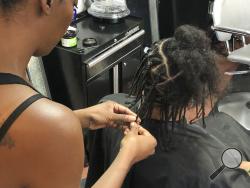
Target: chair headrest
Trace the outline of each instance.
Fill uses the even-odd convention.
[[[215,34],[216,32],[216,36],[219,41],[227,41],[231,39],[232,34],[223,32],[216,31]]]

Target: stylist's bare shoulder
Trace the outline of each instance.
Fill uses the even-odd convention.
[[[23,183],[22,187],[35,187],[40,188],[45,187],[78,188],[83,164],[83,144],[82,131],[79,120],[74,115],[72,111],[63,105],[53,102],[48,99],[44,98],[37,101],[27,108],[17,120],[13,126],[13,130],[8,133],[13,143],[13,147],[9,149],[16,154],[14,158],[20,161],[14,161],[17,175]]]
[[[23,121],[27,123],[29,127],[28,131],[30,136],[29,141],[33,143],[32,149],[33,155],[27,156],[29,159],[28,163],[32,162],[35,164],[28,164],[31,168],[29,173],[33,174],[35,170],[41,172],[34,177],[34,181],[39,183],[39,187],[53,187],[78,188],[79,182],[83,166],[83,142],[82,131],[80,123],[71,110],[64,106],[46,99],[41,99],[32,105],[26,112],[27,116],[23,116],[24,120]],[[33,169],[36,164],[38,169]]]

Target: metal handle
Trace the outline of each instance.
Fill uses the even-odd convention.
[[[130,37],[118,44],[114,47],[108,50],[99,56],[95,58],[89,63],[88,64],[89,68],[91,68],[97,64],[101,62],[108,57],[114,53],[121,49],[125,46],[132,42],[140,37],[145,34],[145,30],[140,30],[140,31],[136,33]]]

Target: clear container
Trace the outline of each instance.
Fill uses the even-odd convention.
[[[81,13],[85,11],[86,11],[86,7],[85,2],[86,4],[86,0],[78,0],[77,7],[77,14]]]
[[[88,9],[88,13],[93,16],[98,18],[105,19],[119,19],[128,16],[130,13],[130,11],[127,6],[126,0],[95,0]]]

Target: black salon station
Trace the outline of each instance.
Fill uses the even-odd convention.
[[[178,0],[173,1],[171,0],[164,1],[156,0],[126,0],[130,13],[131,14],[118,21],[110,22],[96,19],[85,11],[85,13],[79,17],[75,26],[77,27],[77,46],[72,48],[65,48],[59,43],[49,55],[42,58],[42,61],[48,82],[49,90],[52,100],[56,101],[65,105],[72,109],[78,109],[96,104],[103,96],[110,94],[123,92],[124,93],[128,92],[135,72],[143,55],[145,48],[149,47],[154,42],[160,39],[172,36],[174,29],[180,25],[185,23],[189,24],[206,23],[207,6],[208,0],[203,2],[196,0],[189,1],[189,3]],[[199,1],[199,10],[194,11],[191,7]],[[184,10],[183,7],[189,7]]]
[[[96,104],[103,96],[114,93],[124,92],[128,92],[135,72],[140,62],[143,51],[143,40],[145,32],[140,18],[129,16],[121,20],[117,23],[111,23],[97,20],[88,14],[77,20],[76,26],[77,28],[77,47],[69,48],[62,47],[60,42],[48,56],[43,57],[43,62],[49,86],[52,99],[67,106],[72,109],[78,109]]]

